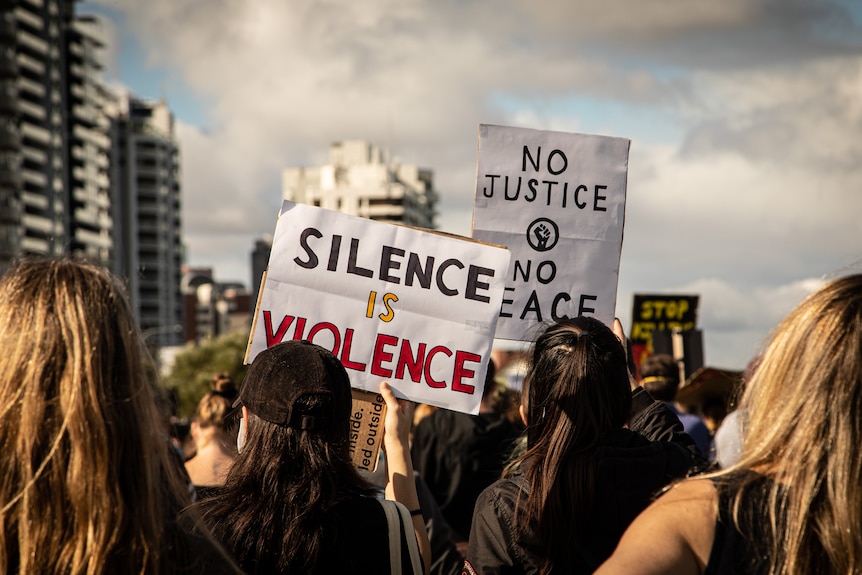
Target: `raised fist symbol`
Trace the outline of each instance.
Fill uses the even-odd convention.
[[[543,250],[547,248],[547,243],[551,236],[551,232],[544,224],[540,224],[533,230],[537,240],[537,247],[539,250]]]

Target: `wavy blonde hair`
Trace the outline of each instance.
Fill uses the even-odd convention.
[[[851,275],[830,282],[804,300],[774,330],[765,353],[742,398],[742,407],[748,409],[748,422],[741,461],[718,476],[720,489],[733,490],[733,515],[738,527],[745,508],[742,497],[758,477],[742,470],[754,470],[772,479],[765,501],[770,574],[862,573],[862,398],[862,275]]]
[[[41,258],[22,261],[7,272],[0,282],[0,434],[0,567],[4,572],[86,574],[113,572],[147,574],[169,569],[162,548],[172,542],[166,540],[182,502],[182,492],[157,415],[149,373],[154,373],[122,286],[107,270],[83,261]]]

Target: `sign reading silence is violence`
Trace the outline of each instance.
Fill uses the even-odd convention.
[[[275,231],[269,264],[258,304],[246,361],[250,362],[260,351],[283,340],[305,339],[332,350],[347,369],[353,387],[377,393],[379,382],[387,379],[397,395],[411,400],[474,414],[478,411],[498,316],[503,297],[503,283],[511,254],[505,249],[471,240],[350,216],[320,208],[284,201]]]
[[[508,247],[512,254],[497,331],[497,338],[523,341],[532,340],[539,325],[550,320],[589,314],[611,326],[614,316],[625,213],[628,157],[630,143],[629,139],[488,125],[479,127],[479,148],[472,237],[483,241]]]

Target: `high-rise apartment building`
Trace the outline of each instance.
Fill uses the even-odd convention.
[[[101,78],[102,64],[101,51],[105,46],[105,38],[100,21],[92,17],[79,17],[74,19],[68,32],[67,56],[68,62],[68,130],[69,158],[67,164],[69,191],[66,207],[69,223],[68,248],[71,253],[81,254],[107,265],[112,258],[112,227],[109,170],[109,154],[111,150],[110,131],[110,120],[106,112],[106,105],[111,97]]]
[[[34,252],[58,255],[66,252],[70,218],[66,205],[69,183],[67,160],[69,152],[67,86],[67,36],[72,18],[73,3],[68,0],[6,0],[0,10],[0,148],[0,272],[7,267],[11,259],[22,253]]]
[[[183,322],[183,299],[181,290],[183,250],[181,235],[181,212],[179,151],[174,132],[174,117],[164,102],[149,102],[129,96],[118,97],[113,127],[111,159],[112,211],[115,224],[114,243],[115,249],[114,272],[128,278],[130,298],[145,334],[151,334],[152,341],[161,345],[179,345],[183,335],[175,327]]]
[[[293,201],[321,207],[371,219],[433,229],[437,196],[433,188],[433,178],[431,170],[389,162],[378,147],[366,141],[346,141],[331,144],[328,164],[310,168],[291,168],[283,170],[282,179],[283,198]]]
[[[68,253],[85,255],[106,265],[111,259],[111,220],[109,206],[108,153],[110,148],[108,119],[104,111],[106,92],[101,76],[101,51],[105,46],[104,34],[97,20],[73,15],[73,2],[69,0],[7,0],[0,11],[0,272],[18,255],[29,253],[57,255]]]
[[[30,253],[54,255],[73,254],[85,256],[128,278],[130,298],[149,343],[168,345],[182,341],[177,328],[183,319],[180,286],[182,258],[178,148],[174,135],[172,115],[164,103],[151,104],[138,99],[111,95],[102,78],[102,51],[107,43],[98,18],[75,15],[75,0],[1,0],[0,5],[0,275],[16,257]]]

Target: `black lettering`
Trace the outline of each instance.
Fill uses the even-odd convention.
[[[538,171],[540,162],[541,150],[541,146],[538,147],[537,152],[537,156],[534,161],[531,155],[528,146],[524,145],[523,147],[522,164],[522,172],[526,171],[528,157],[534,171]]]
[[[436,281],[438,288],[443,295],[452,296],[458,295],[458,290],[448,288],[443,281],[443,273],[449,266],[455,266],[460,269],[464,269],[464,264],[456,259],[451,258],[444,261],[439,267],[436,274]]]
[[[486,174],[486,178],[490,178],[490,190],[487,186],[483,188],[483,195],[488,198],[493,197],[494,191],[494,185],[495,179],[501,177],[498,175],[494,175]]]
[[[548,171],[553,175],[558,175],[563,172],[567,169],[567,158],[565,154],[561,150],[555,149],[549,154],[548,161]],[[552,166],[552,161],[555,156],[558,156],[562,158],[562,166],[559,170],[555,171]]]
[[[594,211],[607,211],[607,208],[603,206],[601,208],[598,204],[600,200],[606,200],[606,196],[602,195],[599,195],[599,190],[606,190],[608,186],[604,185],[596,185],[595,188],[594,200],[593,207]]]
[[[537,280],[544,285],[546,285],[554,280],[556,273],[556,267],[554,261],[548,260],[540,263],[537,267]],[[542,270],[546,268],[550,268],[550,273],[547,277],[543,277]]]
[[[418,254],[411,252],[409,256],[405,276],[405,286],[412,286],[414,278],[418,279],[420,286],[424,289],[430,289],[435,258],[431,256],[426,257],[426,264],[424,270],[421,266]]]
[[[522,281],[526,282],[529,281],[531,264],[531,260],[526,261],[526,269],[523,268],[521,262],[517,259],[515,262],[513,277],[513,281],[517,281],[518,273],[520,269]]]
[[[401,261],[392,261],[392,256],[403,257],[405,253],[403,249],[393,247],[384,245],[382,248],[380,270],[380,279],[389,282],[396,284],[400,284],[400,278],[389,275],[389,270],[393,269],[398,270],[401,266]]]
[[[514,300],[510,299],[506,299],[506,292],[513,292],[515,288],[504,287],[504,296],[501,305],[501,309],[499,317],[511,318],[512,314],[503,310],[503,306],[512,304]]]
[[[373,271],[369,269],[357,266],[356,263],[358,253],[359,239],[355,238],[351,238],[351,244],[348,262],[347,273],[367,277],[373,277]]]
[[[535,200],[537,196],[537,191],[536,187],[538,183],[538,179],[529,179],[528,184],[529,194],[525,193],[524,199],[529,202],[531,202]]]
[[[477,289],[487,290],[489,287],[489,283],[477,281],[480,275],[494,277],[494,270],[487,268],[469,265],[467,284],[465,290],[465,299],[488,303],[490,300],[489,296],[477,295]]]
[[[537,294],[535,290],[533,290],[523,311],[520,317],[521,320],[523,320],[529,312],[535,313],[535,317],[536,321],[541,322],[542,320],[540,305],[538,299]]]
[[[576,189],[574,194],[575,204],[579,209],[583,209],[587,206],[586,202],[579,202],[579,193],[582,191],[588,191],[588,188],[584,185],[579,185]]]
[[[520,193],[521,183],[521,179],[519,176],[518,181],[517,188],[513,197],[509,197],[509,176],[506,176],[505,178],[504,199],[508,201],[513,201],[518,199]]]
[[[307,240],[310,235],[321,239],[324,235],[318,230],[314,228],[305,228],[300,235],[300,245],[305,251],[309,261],[303,261],[298,257],[294,258],[294,262],[301,267],[308,269],[313,269],[318,265],[319,261],[317,256],[308,244]]]
[[[592,308],[585,307],[586,300],[595,301],[597,300],[597,296],[593,295],[580,295],[580,301],[579,306],[578,315],[583,315],[586,313],[595,313],[596,309]]]
[[[327,271],[336,271],[337,267],[338,260],[340,252],[340,248],[342,236],[338,235],[333,235],[331,246],[330,255],[327,267]]]
[[[557,310],[559,303],[563,300],[570,303],[571,299],[570,297],[566,292],[562,292],[555,295],[552,305],[551,317],[555,320],[569,319],[569,315],[560,315]]]
[[[559,182],[555,181],[543,180],[542,183],[547,184],[547,201],[546,205],[550,207],[552,192],[552,188]]]

